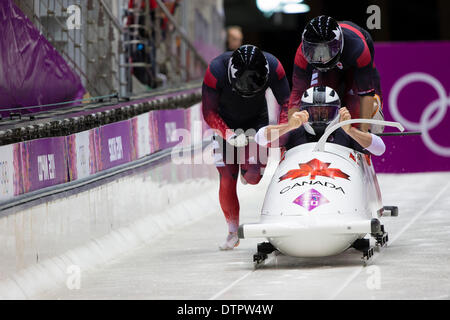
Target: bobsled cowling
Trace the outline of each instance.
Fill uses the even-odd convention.
[[[274,174],[267,191],[261,213],[260,223],[240,225],[238,233],[240,238],[267,238],[274,247],[284,254],[297,257],[318,257],[338,254],[350,247],[357,239],[361,239],[367,234],[377,234],[380,230],[380,218],[383,208],[380,189],[370,156],[340,145],[325,142],[321,140],[317,143],[310,143],[296,146],[285,153]],[[333,130],[347,123],[335,125]],[[349,120],[348,122],[356,122],[359,120]],[[324,136],[328,134],[328,129]]]

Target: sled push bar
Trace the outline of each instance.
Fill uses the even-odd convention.
[[[386,136],[407,136],[416,135],[420,135],[423,133],[419,131],[412,131],[408,132],[387,132],[374,134],[381,137]]]
[[[383,126],[396,127],[399,131],[404,132],[404,127],[400,123],[396,122],[392,122],[379,120],[369,119],[353,119],[349,120],[345,120],[334,125],[327,129],[323,135],[319,140],[314,150],[312,151],[318,151],[323,152],[324,150],[325,144],[328,138],[333,132],[339,128],[349,124],[358,123],[364,123],[378,125]]]

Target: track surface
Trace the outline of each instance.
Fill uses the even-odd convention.
[[[243,240],[235,250],[224,252],[218,250],[218,246],[225,238],[227,231],[222,213],[218,212],[180,230],[176,230],[156,240],[152,244],[141,247],[101,267],[82,273],[80,290],[70,290],[65,287],[36,298],[41,299],[438,299],[450,299],[450,219],[450,173],[429,173],[425,174],[378,175],[385,205],[398,205],[400,210],[399,217],[388,217],[383,220],[390,237],[389,246],[376,253],[371,262],[364,266],[359,252],[353,249],[334,257],[301,259],[281,255],[271,256],[264,264],[255,270],[252,259],[258,240]],[[259,221],[258,213],[271,175],[268,171],[266,176],[258,186],[238,186],[241,202],[241,223]]]

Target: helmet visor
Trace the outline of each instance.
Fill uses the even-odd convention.
[[[306,110],[309,114],[309,118],[308,122],[311,124],[316,123],[328,124],[330,122],[334,119],[335,119],[339,112],[339,106],[328,105],[326,106],[316,105],[312,105],[310,106],[306,106],[302,108],[302,110]]]
[[[234,84],[235,89],[243,96],[251,96],[256,94],[262,90],[265,86],[267,82],[267,74],[262,75],[262,74],[256,71],[252,70],[246,70],[242,75],[237,78]]]
[[[336,56],[338,55],[341,50],[342,46],[342,40],[333,39],[333,40],[323,43],[314,43],[303,40],[302,45],[302,51],[307,61],[311,64],[325,64],[332,60]]]

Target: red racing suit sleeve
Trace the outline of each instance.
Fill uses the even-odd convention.
[[[226,132],[229,128],[228,126],[219,114],[219,110],[220,90],[218,86],[218,82],[216,78],[211,71],[209,66],[206,71],[202,87],[202,111],[205,122],[221,136],[222,138],[226,139]]]
[[[296,108],[300,107],[301,98],[304,92],[310,87],[311,81],[312,72],[308,70],[308,63],[302,52],[302,45],[301,43],[297,50],[294,62],[293,74],[292,79],[292,88],[289,101],[289,109]]]
[[[354,69],[354,79],[356,86],[357,94],[361,96],[368,95],[373,95],[375,92],[375,87],[378,85],[374,83],[375,78],[374,76],[374,63],[373,48],[371,44],[370,48],[365,35],[353,25],[345,23],[340,23],[341,28],[343,29],[344,33],[350,32],[357,36],[347,39],[352,42],[346,46],[352,49],[348,49],[350,53],[351,59]]]
[[[288,111],[290,92],[289,83],[286,76],[285,71],[283,66],[279,60],[272,56],[274,61],[274,66],[275,72],[271,72],[270,87],[279,105],[280,105],[279,124],[287,123],[288,119]],[[269,61],[269,65],[272,63]]]
[[[369,63],[365,64],[357,64],[354,73],[354,78],[358,95],[362,96],[367,95],[374,95],[375,91],[375,85],[373,82],[374,78],[372,74],[373,74],[373,61],[369,59]],[[367,53],[362,53],[361,57],[367,55]]]

